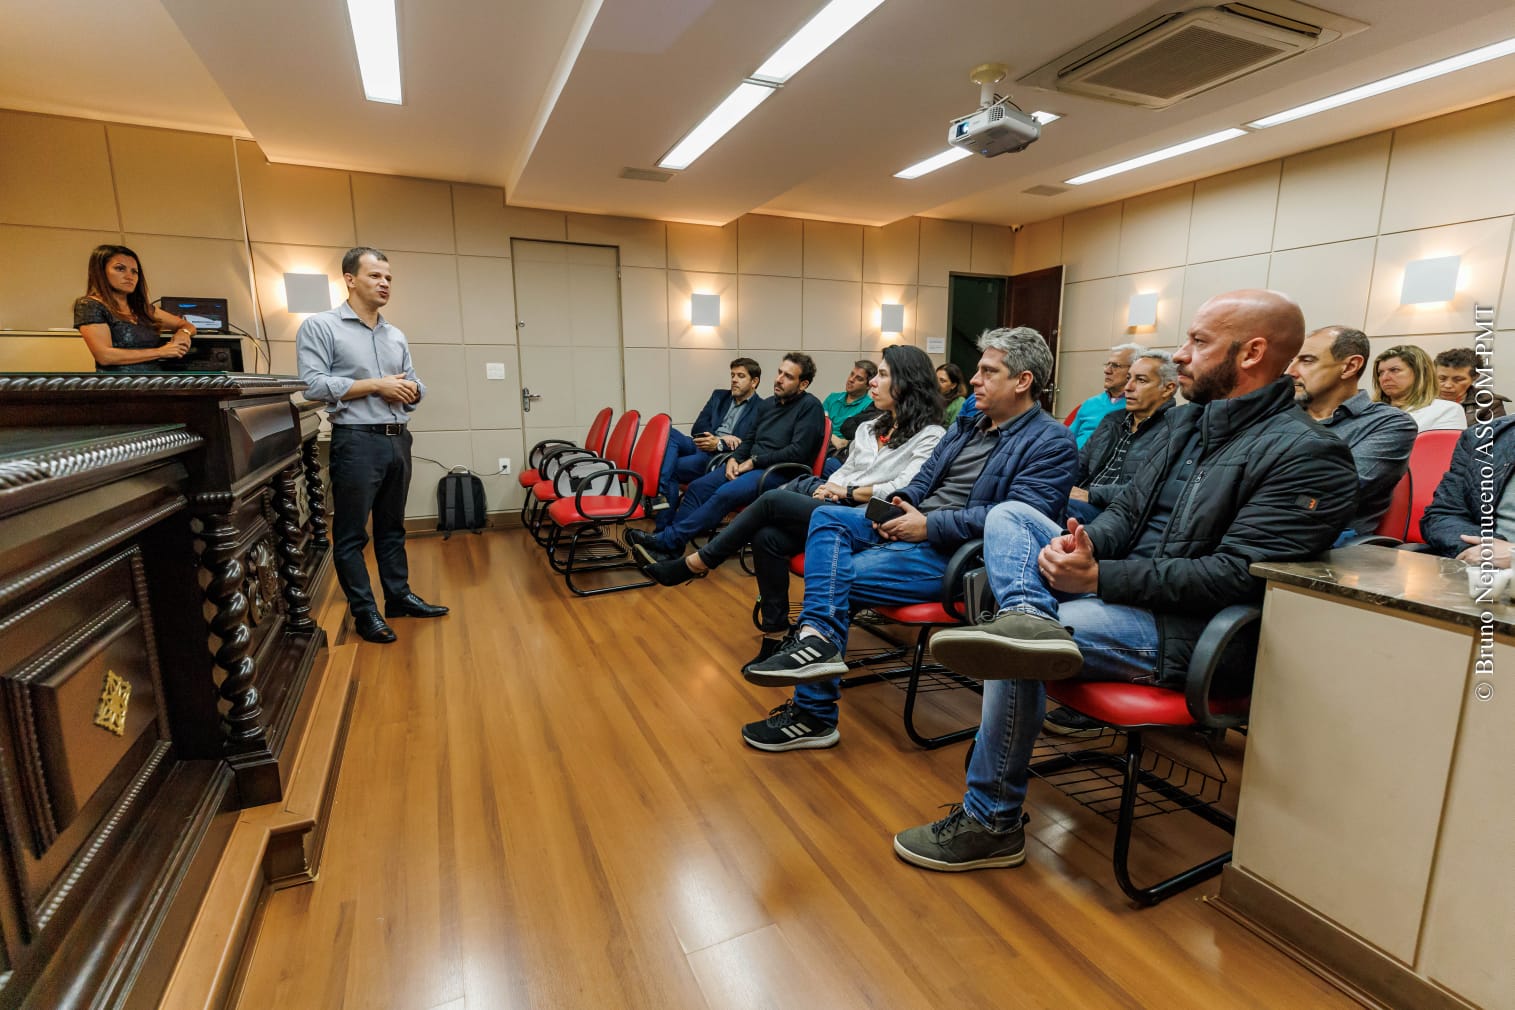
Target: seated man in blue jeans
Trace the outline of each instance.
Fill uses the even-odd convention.
[[[978,341],[982,356],[972,384],[980,415],[959,418],[908,485],[890,499],[904,514],[877,525],[868,520],[863,507],[822,506],[812,514],[805,549],[805,597],[797,629],[771,657],[749,663],[742,672],[749,681],[766,686],[798,685],[794,698],[762,720],[743,727],[744,742],[758,749],[775,751],[836,745],[839,689],[853,605],[915,603],[939,599],[947,562],[959,546],[982,535],[985,516],[998,502],[1015,501],[1050,522],[1062,514],[1078,461],[1072,433],[1042,410],[1036,400],[1052,373],[1052,358],[1044,338],[1032,328],[987,331]]]
[[[735,450],[741,443],[751,438],[764,400],[756,394],[761,377],[761,366],[753,358],[740,357],[730,362],[730,388],[714,390],[692,426],[690,435],[671,429],[660,476],[659,489],[668,506],[657,513],[657,529],[664,529],[679,503],[680,487],[704,475],[714,455]]]
[[[987,625],[939,631],[932,641],[933,655],[951,670],[986,680],[978,742],[968,769],[965,799],[940,820],[901,832],[893,841],[897,856],[923,868],[948,871],[1017,866],[1024,860],[1023,805],[1032,750],[1042,722],[1046,680],[1075,677],[1181,686],[1197,640],[1210,618],[1227,605],[1260,601],[1263,583],[1248,572],[1255,561],[1306,559],[1327,548],[1355,511],[1358,476],[1346,445],[1311,421],[1294,400],[1293,382],[1281,374],[1304,342],[1304,316],[1294,301],[1274,291],[1242,290],[1215,297],[1201,306],[1175,359],[1187,405],[1171,409],[1164,439],[1125,492],[1086,527],[1070,518],[1066,535],[1038,512],[1015,501],[992,510],[985,526],[985,563],[1000,615]],[[1249,648],[1230,654],[1220,677],[1233,677],[1250,667]]]
[[[727,460],[725,467],[705,474],[687,486],[678,508],[656,534],[629,529],[625,539],[648,564],[682,556],[688,539],[715,528],[725,515],[754,501],[760,492],[759,486],[766,468],[782,463],[813,464],[821,448],[825,417],[820,400],[806,391],[816,373],[813,358],[800,352],[791,352],[782,359],[774,385],[774,397],[761,405],[752,438],[741,443]]]

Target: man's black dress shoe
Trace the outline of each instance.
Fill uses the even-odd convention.
[[[353,615],[353,627],[360,637],[369,642],[384,644],[395,642],[398,637],[380,616],[376,610],[366,610]]]
[[[385,617],[407,617],[430,618],[443,616],[449,612],[449,607],[429,604],[413,593],[393,600],[385,600]]]

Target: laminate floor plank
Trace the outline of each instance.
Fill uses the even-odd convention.
[[[1112,880],[1110,823],[1040,782],[1032,782],[1027,864],[1020,869],[937,875],[902,864],[891,852],[892,833],[941,814],[938,805],[961,798],[965,745],[921,752],[903,734],[901,691],[882,683],[844,691],[839,747],[769,755],[743,746],[738,729],[784,700],[786,692],[750,686],[735,672],[757,649],[750,619],[754,583],[733,566],[676,590],[657,587],[586,599],[572,597],[526,535],[508,529],[480,536],[416,537],[410,541],[411,581],[422,596],[453,608],[443,620],[395,620],[396,645],[361,645],[354,672],[359,685],[318,881],[268,897],[238,995],[241,1010],[458,1010],[842,1008],[1190,1008],[1353,1007],[1350,1001],[1199,900],[1204,886],[1147,911],[1132,908]],[[1132,868],[1149,877],[1226,846],[1225,835],[1182,813],[1140,824]],[[976,723],[980,699],[969,691],[925,695],[916,715],[923,725],[944,729]]]

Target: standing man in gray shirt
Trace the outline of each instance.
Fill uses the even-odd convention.
[[[349,296],[343,304],[305,319],[297,334],[298,368],[309,398],[325,402],[332,427],[329,473],[333,499],[333,561],[358,634],[367,641],[386,644],[397,639],[383,617],[434,617],[447,614],[447,608],[426,603],[409,589],[403,514],[411,475],[409,416],[427,392],[415,373],[404,334],[379,314],[390,298],[391,274],[386,254],[371,247],[356,247],[344,254],[342,269]],[[385,600],[384,616],[379,614],[363,555],[371,513],[375,553]]]

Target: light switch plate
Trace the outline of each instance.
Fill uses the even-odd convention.
[[[506,368],[504,362],[486,362],[486,378],[489,380],[504,380],[506,377]]]

